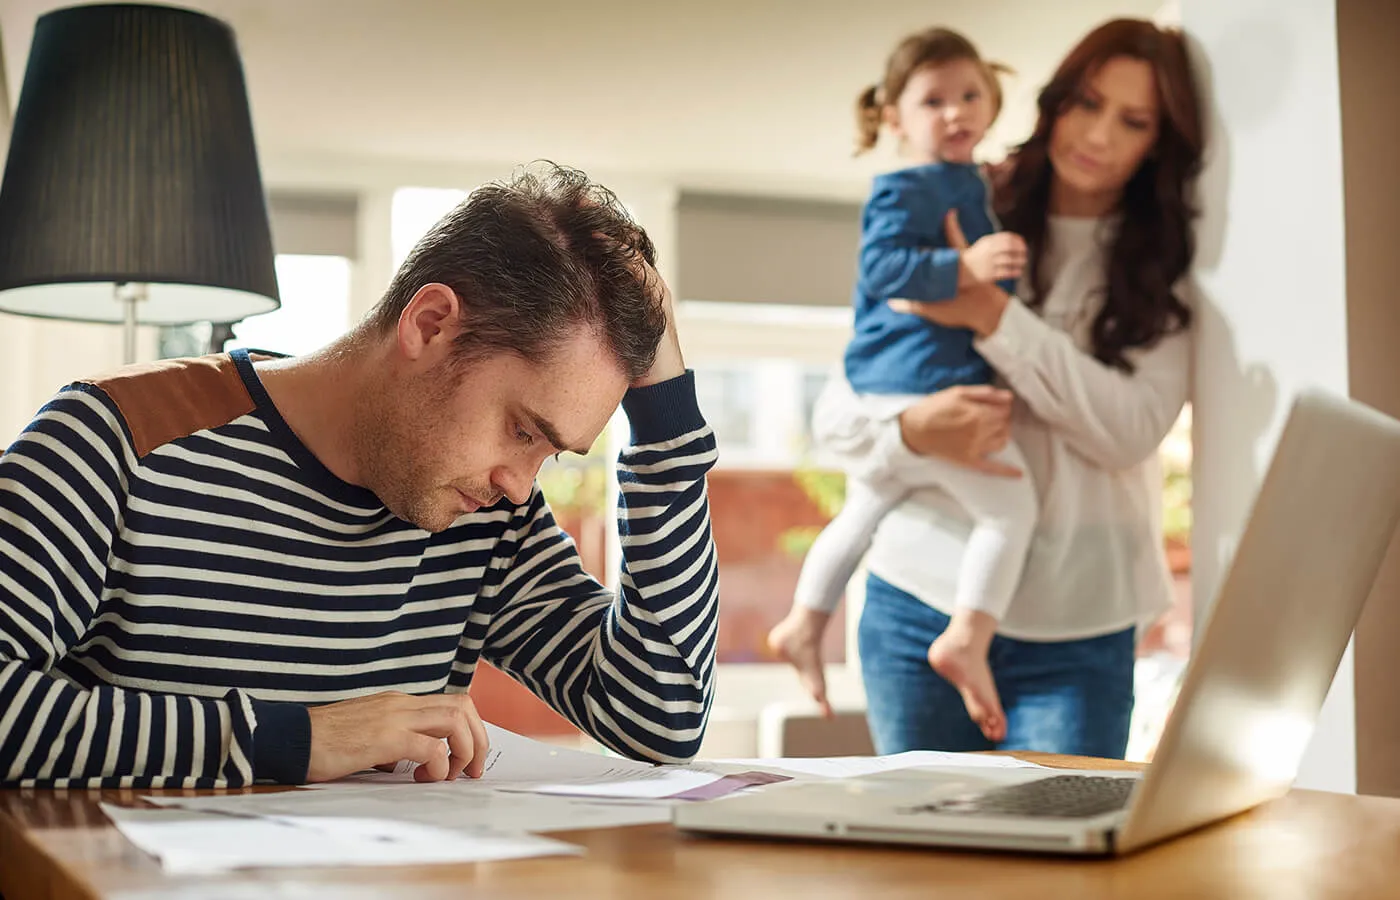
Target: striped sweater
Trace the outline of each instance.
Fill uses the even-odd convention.
[[[523,506],[504,500],[433,535],[391,515],[373,493],[338,479],[296,438],[266,394],[245,352],[124,369],[109,378],[72,384],[51,401],[0,459],[0,785],[240,787],[257,779],[304,781],[310,754],[309,706],[393,689],[414,694],[467,691],[479,658],[501,667],[602,744],[635,758],[684,761],[698,749],[713,693],[719,591],[704,477],[716,458],[713,436],[697,409],[692,375],[629,392],[624,400],[634,439],[619,461],[623,570],[619,597],[586,575],[572,540],[558,528],[537,487]]]

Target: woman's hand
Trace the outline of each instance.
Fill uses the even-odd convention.
[[[958,294],[951,299],[937,302],[918,302],[901,299],[889,300],[889,306],[896,311],[917,315],[942,326],[969,329],[980,337],[985,337],[995,332],[1011,298],[993,282],[979,280],[976,275],[965,263],[960,273]],[[945,228],[949,247],[966,253],[969,248],[954,211],[950,211],[945,221]]]
[[[899,417],[901,437],[910,450],[919,455],[934,456],[989,474],[1007,477],[1021,477],[1021,470],[989,458],[1007,446],[1010,439],[1010,416],[1013,396],[1010,392],[987,385],[950,387],[926,397],[906,409]]]

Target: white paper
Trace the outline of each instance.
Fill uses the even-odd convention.
[[[665,799],[686,791],[714,783],[725,776],[721,772],[666,767],[656,769],[636,777],[620,779],[605,779],[598,781],[570,781],[554,783],[537,783],[508,788],[511,791],[524,791],[543,794],[630,799]]]
[[[668,794],[720,779],[719,773],[692,774],[685,784],[672,787],[674,768],[551,745],[487,724],[490,743],[483,778],[419,784],[413,780],[414,764],[401,764],[392,772],[364,772],[336,782],[308,786],[311,790],[197,797],[150,796],[145,799],[157,805],[244,815],[379,818],[466,831],[541,832],[604,828],[669,822],[669,804],[647,800],[658,795],[655,788],[637,787],[637,782],[653,782]],[[592,800],[577,800],[528,791],[541,786],[598,788],[617,783],[618,793],[632,803],[602,802],[607,790],[595,790]]]
[[[664,772],[663,768],[640,761],[560,747],[525,737],[487,723],[486,727],[490,743],[483,776],[474,782],[486,787],[500,789],[523,788],[540,783],[598,783],[648,777],[649,773]],[[307,786],[316,790],[340,790],[361,788],[366,785],[413,784],[414,763],[402,762],[390,773],[374,771],[361,773],[333,782]]]
[[[495,726],[487,724],[492,749],[499,755],[493,760],[488,760],[488,769],[481,781],[493,787],[504,787],[509,783],[574,782],[596,782],[643,777],[662,768],[650,763],[614,756],[559,747],[525,737]]]
[[[532,835],[470,834],[406,822],[375,819],[297,817],[253,818],[167,809],[130,809],[102,803],[102,809],[126,838],[159,861],[166,871],[183,874],[270,867],[407,865],[473,862],[582,853],[579,847]]]
[[[715,771],[728,772],[743,770],[769,771],[823,778],[849,778],[911,768],[968,769],[989,769],[1044,768],[1035,764],[1007,756],[935,751],[910,751],[894,755],[815,758],[725,759],[698,761],[691,768],[711,768]]]
[[[505,791],[601,798],[659,800],[715,782],[725,774],[713,770],[651,764],[619,757],[564,748],[528,738],[487,723],[490,745],[482,778],[473,781],[482,787]],[[411,783],[417,764],[402,762],[390,773],[377,772],[361,773],[333,784],[312,786],[318,789],[344,789],[344,785],[382,785]]]
[[[671,804],[651,802],[617,803],[577,800],[566,797],[501,792],[481,787],[478,782],[451,782],[363,785],[357,790],[321,791],[299,790],[271,793],[200,796],[148,796],[147,801],[160,806],[242,815],[365,818],[386,819],[470,832],[543,832],[621,827],[669,822]]]
[[[844,778],[919,767],[946,769],[1013,769],[1038,767],[1010,757],[919,750],[887,757],[840,757],[820,759],[729,759],[698,762],[686,767],[664,766],[555,746],[487,725],[491,743],[483,778],[416,784],[410,765],[401,765],[394,773],[372,772],[302,790],[275,793],[146,797],[149,802],[163,806],[247,816],[387,820],[478,834],[583,830],[669,822],[672,795],[709,785],[725,776],[757,771],[799,778]]]

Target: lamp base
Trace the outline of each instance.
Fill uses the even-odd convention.
[[[118,283],[115,288],[115,297],[123,306],[123,365],[129,365],[136,362],[138,305],[148,297],[148,285],[144,283]]]

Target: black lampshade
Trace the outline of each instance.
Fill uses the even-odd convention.
[[[195,11],[153,5],[117,4],[71,7],[38,18],[13,127],[0,198],[0,311],[57,318],[121,322],[124,308],[114,297],[115,283],[149,284],[148,298],[138,305],[139,321],[160,324],[239,320],[280,306],[266,203],[260,176],[242,68],[232,30],[225,23]]]

